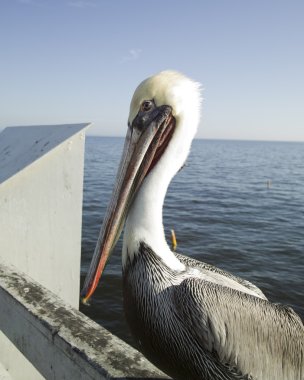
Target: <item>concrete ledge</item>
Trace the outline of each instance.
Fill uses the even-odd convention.
[[[150,379],[169,379],[162,373],[150,363],[137,351],[75,309],[63,303],[61,299],[38,284],[25,275],[18,272],[13,268],[0,263],[0,329],[46,379],[99,379],[114,379],[118,380],[129,379],[139,380]]]
[[[8,371],[3,367],[1,363],[0,364],[0,380],[12,380],[12,379]]]

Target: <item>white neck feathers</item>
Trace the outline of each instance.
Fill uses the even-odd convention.
[[[181,270],[185,268],[170,249],[165,238],[162,216],[163,203],[170,181],[183,165],[189,153],[192,141],[196,132],[200,115],[200,93],[198,84],[176,72],[167,71],[158,74],[141,83],[135,92],[131,104],[129,122],[131,123],[136,115],[143,99],[154,99],[157,106],[164,105],[170,105],[173,109],[172,113],[176,121],[175,131],[164,153],[155,166],[144,180],[128,213],[125,227],[122,258],[124,266],[128,255],[131,260],[138,251],[140,242],[145,242],[163,261],[166,265],[175,270]]]

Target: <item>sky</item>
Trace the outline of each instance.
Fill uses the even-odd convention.
[[[165,69],[178,70],[202,84],[203,98],[202,117],[197,138],[304,141],[304,0],[256,0],[152,0],[0,0],[0,128],[16,125],[77,123],[90,121],[94,123],[88,133],[92,135],[115,136],[124,136],[126,132],[130,99],[137,85],[148,76]]]

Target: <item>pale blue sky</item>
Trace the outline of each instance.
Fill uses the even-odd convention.
[[[103,135],[125,135],[130,98],[137,84],[147,76],[164,69],[176,69],[202,83],[204,90],[203,116],[197,137],[212,138],[283,140],[304,141],[304,1],[258,0],[183,0],[87,0],[0,0],[0,128],[10,125],[61,123],[91,121],[96,125],[88,133]]]

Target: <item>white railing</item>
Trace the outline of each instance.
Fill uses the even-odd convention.
[[[89,124],[24,127],[7,128],[0,135],[0,380],[13,379],[19,380],[62,379],[165,379],[168,378],[154,367],[138,352],[78,311],[80,268],[84,146],[85,130]]]
[[[57,296],[15,269],[2,264],[0,268],[0,301],[1,305],[0,328],[8,340],[24,355],[34,368],[26,377],[22,368],[11,368],[12,375],[20,372],[20,379],[44,378],[49,379],[100,379],[167,379],[137,351],[119,339],[74,308],[66,304]]]

